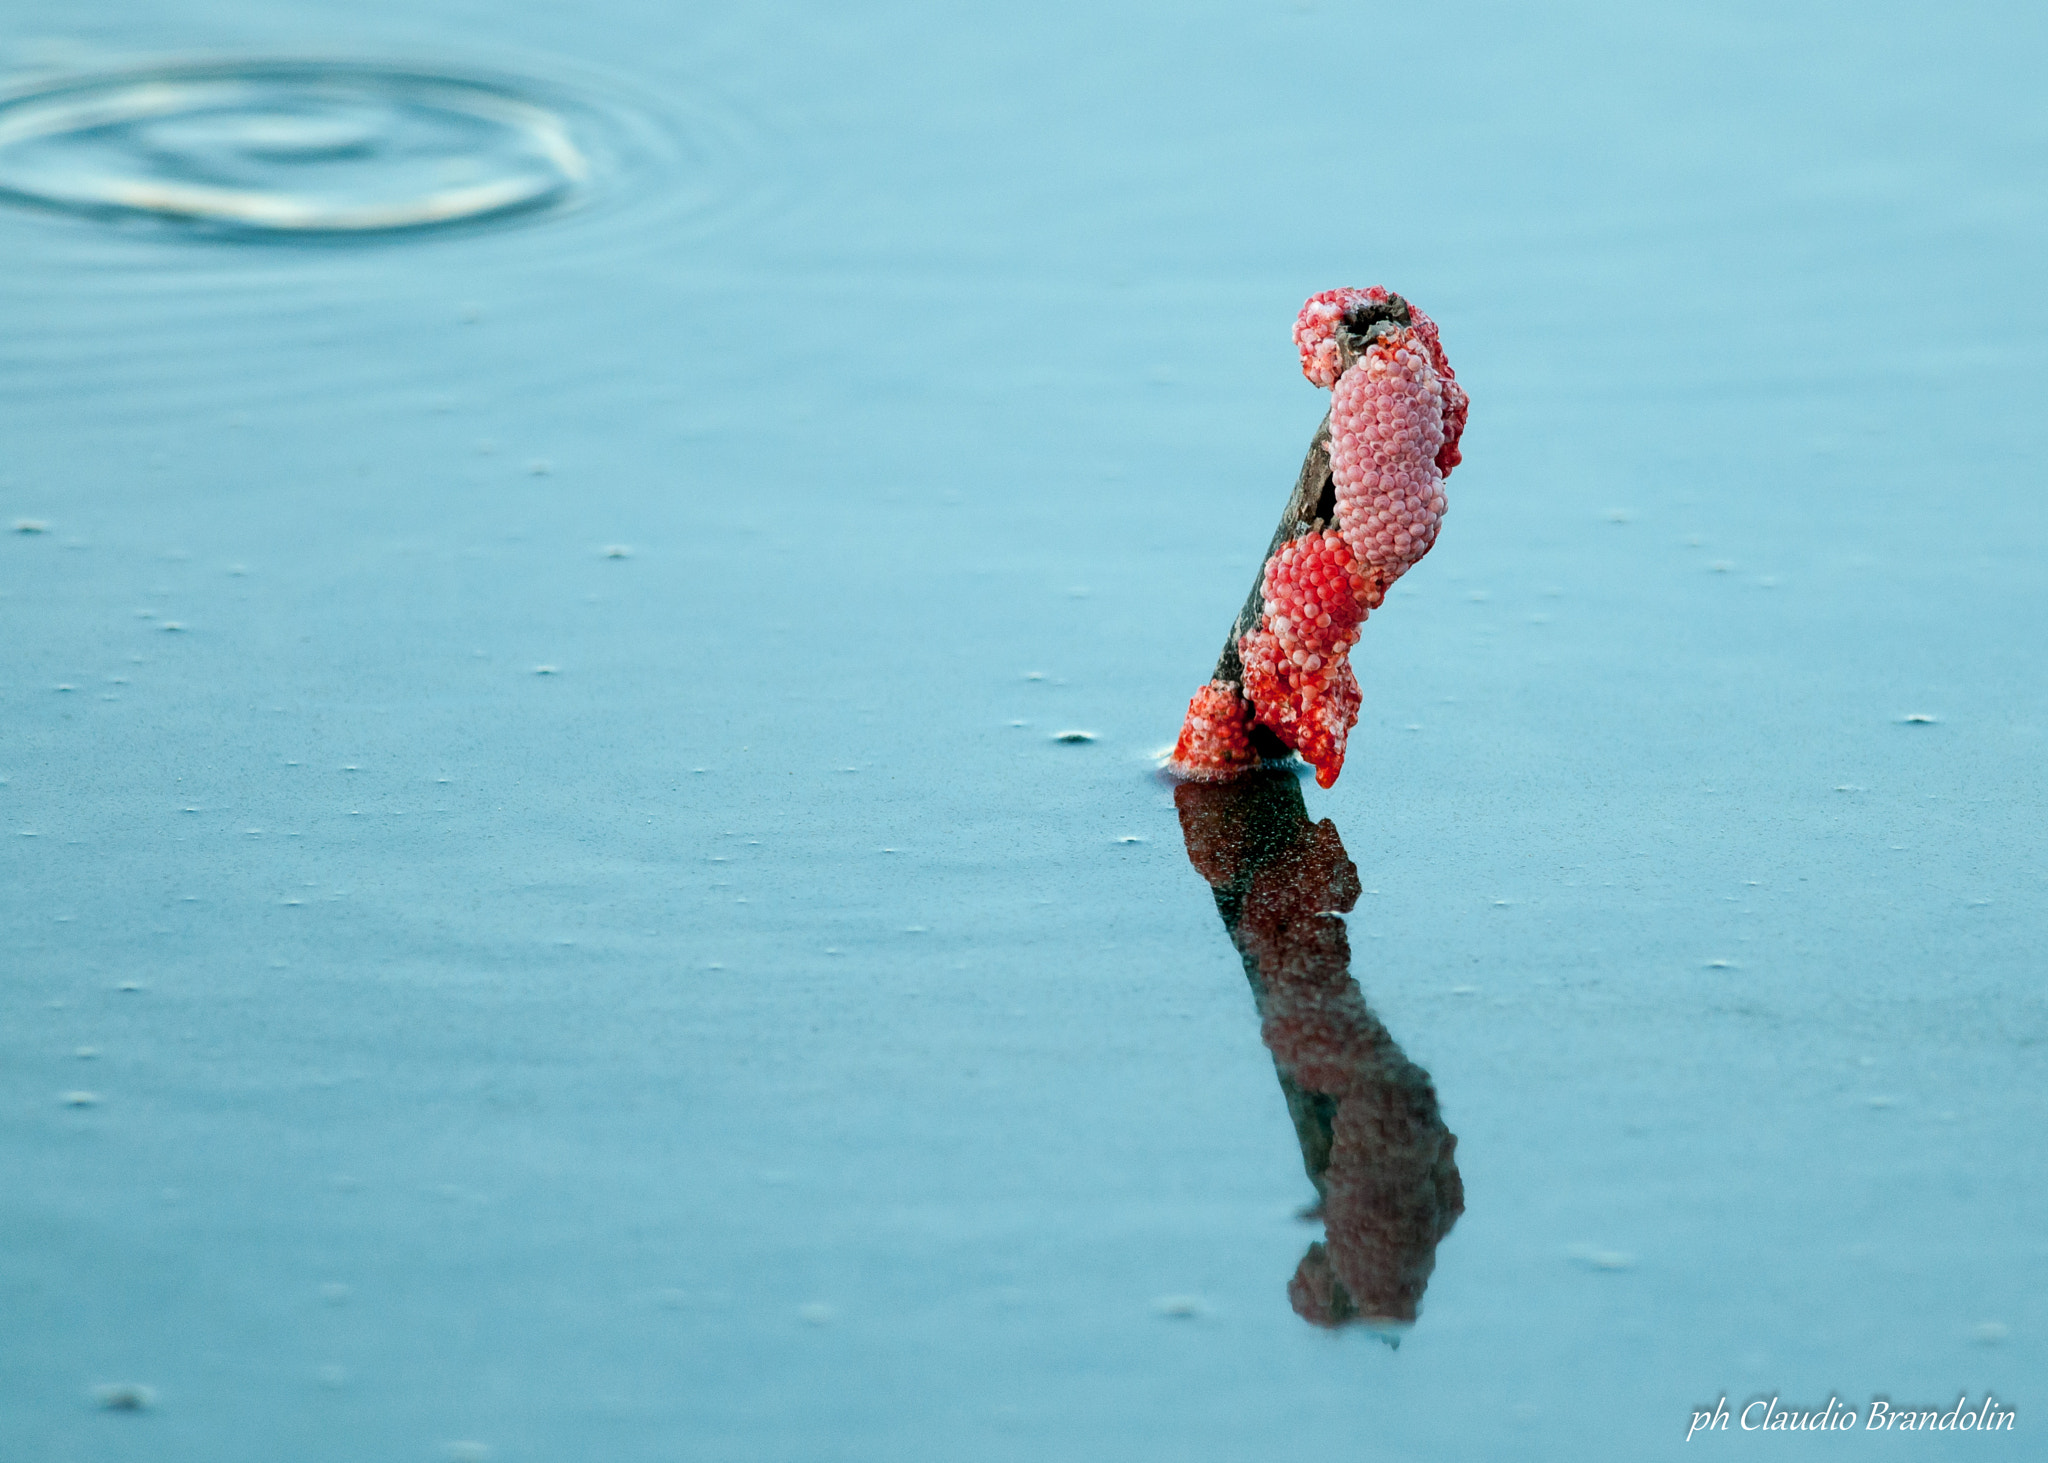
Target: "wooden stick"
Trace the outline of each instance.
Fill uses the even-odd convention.
[[[1244,672],[1239,650],[1240,639],[1257,629],[1264,615],[1263,581],[1266,562],[1287,543],[1310,531],[1319,531],[1335,520],[1335,488],[1330,459],[1330,416],[1326,413],[1308,448],[1296,482],[1249,593],[1230,630],[1212,678],[1241,687]],[[1260,723],[1252,729],[1252,746],[1263,761],[1285,761],[1295,754],[1270,728]]]

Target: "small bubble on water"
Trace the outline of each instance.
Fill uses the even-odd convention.
[[[1584,1268],[1604,1272],[1618,1272],[1632,1270],[1636,1264],[1636,1257],[1629,1252],[1583,1244],[1574,1246],[1567,1252],[1570,1259]]]
[[[559,674],[559,667],[549,664],[542,664],[534,667],[534,675],[551,676]]]
[[[631,557],[632,551],[629,546],[620,544],[606,545],[602,552],[607,559],[625,559]]]
[[[1141,844],[1147,841],[1145,837],[1141,835],[1127,834],[1118,836],[1117,843],[1125,845]]]
[[[133,980],[124,980],[117,985],[117,990],[124,993],[133,993],[140,992],[145,988],[141,982]]]
[[[160,631],[168,633],[178,633],[184,631],[186,627],[183,623],[174,621],[165,621],[159,627]]]
[[[1917,725],[1929,725],[1938,723],[1939,718],[1935,715],[1930,713],[1909,713],[1900,718],[1900,724]]]
[[[14,520],[13,528],[16,533],[27,535],[47,534],[51,527],[47,521],[25,518]]]
[[[154,1405],[156,1393],[151,1387],[139,1383],[123,1382],[98,1385],[93,1389],[92,1395],[96,1403],[103,1409],[111,1411],[140,1412]]]
[[[1059,732],[1053,735],[1052,740],[1057,743],[1068,744],[1080,744],[1093,743],[1098,739],[1095,733],[1083,730],[1069,730]]]
[[[96,1092],[81,1090],[74,1090],[64,1094],[61,1099],[64,1105],[75,1108],[86,1108],[95,1107],[101,1104],[102,1098]]]
[[[542,458],[530,459],[527,468],[530,475],[543,476],[551,474],[553,470],[553,464],[550,459]]]
[[[1154,1314],[1163,1318],[1182,1320],[1198,1319],[1207,1313],[1207,1306],[1201,1297],[1189,1294],[1170,1294],[1157,1297],[1150,1304]]]
[[[98,1058],[101,1054],[100,1048],[87,1045],[82,1045],[75,1048],[73,1054],[75,1058],[82,1060],[90,1060]]]

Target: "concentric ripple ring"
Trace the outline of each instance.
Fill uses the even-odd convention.
[[[367,64],[279,61],[178,64],[47,82],[0,97],[0,198],[93,214],[152,216],[230,229],[285,234],[346,234],[416,229],[561,204],[586,185],[591,168],[566,119],[511,84]]]

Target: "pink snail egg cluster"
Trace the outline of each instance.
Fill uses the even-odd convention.
[[[1259,763],[1250,739],[1253,722],[1252,709],[1231,684],[1213,679],[1193,697],[1169,765],[1174,771],[1195,781],[1223,781]]]
[[[1261,721],[1316,767],[1319,785],[1332,786],[1341,768],[1348,731],[1355,722],[1361,694],[1347,657],[1370,604],[1377,604],[1380,590],[1338,531],[1307,534],[1282,546],[1266,563],[1262,584],[1265,612],[1258,628],[1239,642],[1246,691]]]
[[[1443,441],[1434,459],[1442,475],[1447,476],[1462,460],[1460,442],[1469,412],[1469,396],[1459,383],[1442,349],[1438,327],[1428,316],[1410,305],[1412,328],[1426,350],[1442,391],[1443,413]]]
[[[1340,370],[1339,348],[1336,339],[1336,330],[1343,317],[1361,304],[1386,302],[1391,296],[1383,287],[1375,286],[1368,289],[1344,288],[1323,291],[1311,296],[1301,309],[1293,328],[1293,338],[1300,355],[1303,373],[1313,384],[1328,389],[1336,383]]]
[[[1184,776],[1225,780],[1259,761],[1249,730],[1261,724],[1317,768],[1318,783],[1329,788],[1341,770],[1348,734],[1356,720],[1362,694],[1347,658],[1367,611],[1380,606],[1387,588],[1426,554],[1436,538],[1446,506],[1443,479],[1462,460],[1459,446],[1470,403],[1445,357],[1434,321],[1399,297],[1379,286],[1318,292],[1303,305],[1292,332],[1306,378],[1334,390],[1329,426],[1335,529],[1315,528],[1275,550],[1262,575],[1263,612],[1258,627],[1237,643],[1244,674],[1241,687],[1215,680],[1194,697],[1171,766]]]
[[[1444,442],[1444,393],[1425,346],[1411,327],[1377,340],[1337,382],[1333,398],[1331,456],[1338,519],[1344,538],[1358,558],[1378,572],[1382,585],[1389,585],[1418,561],[1434,543],[1446,504],[1437,458]]]

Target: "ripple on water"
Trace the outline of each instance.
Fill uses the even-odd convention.
[[[453,333],[486,313],[466,300],[517,301],[528,316],[570,317],[563,293],[535,289],[536,270],[610,279],[625,271],[669,275],[732,255],[732,240],[787,201],[782,170],[762,165],[773,136],[746,106],[705,80],[495,53],[487,71],[440,60],[390,64],[306,59],[168,58],[0,87],[0,254],[0,314],[9,320],[8,350],[0,352],[0,397],[26,409],[118,411],[186,425],[231,404],[240,414],[288,402],[353,403],[364,410],[395,411],[430,400],[453,410],[455,381],[465,401],[556,394],[609,359],[590,350],[492,352]]]
[[[346,234],[418,229],[560,204],[586,185],[591,165],[563,116],[505,84],[379,66],[302,62],[247,61],[175,65],[47,82],[0,99],[0,194],[13,200],[96,214],[146,215],[227,229],[296,234]]]

